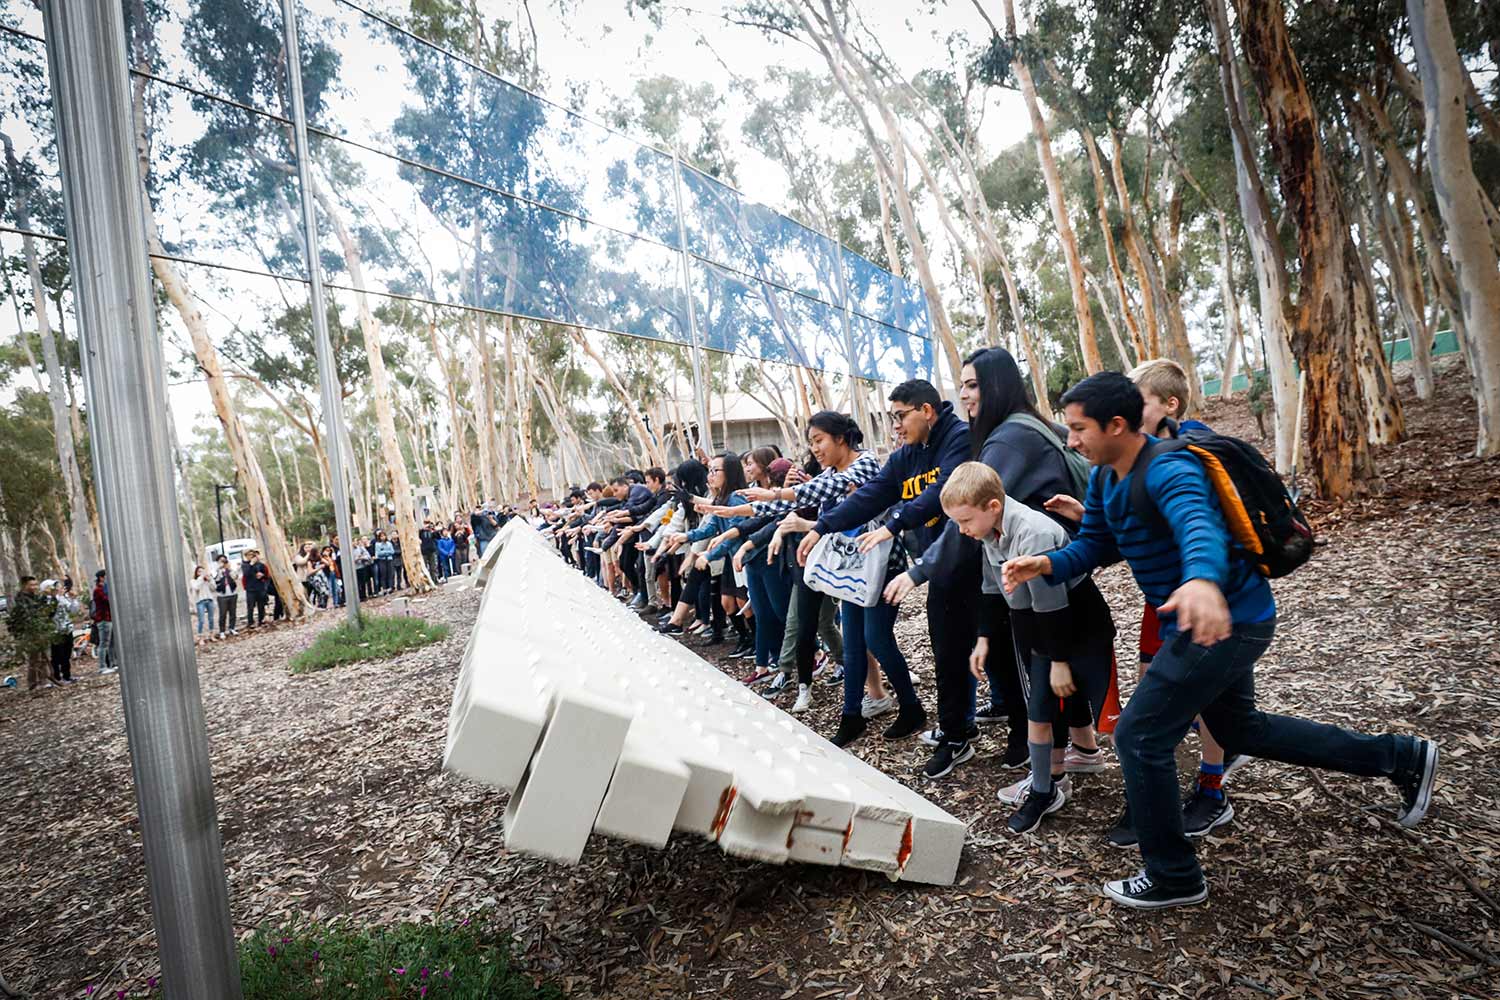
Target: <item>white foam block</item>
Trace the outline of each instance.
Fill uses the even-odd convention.
[[[631,725],[631,714],[619,706],[581,690],[558,692],[540,745],[523,780],[509,802],[504,817],[504,838],[507,849],[527,852],[574,864],[581,856]]]
[[[601,834],[656,847],[665,847],[689,784],[690,773],[687,767],[664,750],[655,728],[644,719],[636,719],[630,729],[593,827]]]

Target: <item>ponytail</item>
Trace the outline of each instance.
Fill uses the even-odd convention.
[[[822,431],[832,437],[842,440],[849,448],[858,450],[864,439],[863,432],[853,418],[846,414],[828,410],[816,412],[809,420],[809,431],[814,428]]]

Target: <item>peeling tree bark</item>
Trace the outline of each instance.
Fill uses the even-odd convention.
[[[1293,317],[1293,346],[1307,381],[1305,408],[1312,473],[1320,495],[1341,500],[1367,493],[1375,483],[1376,471],[1369,443],[1372,430],[1383,438],[1399,438],[1403,431],[1398,401],[1384,400],[1383,427],[1370,427],[1359,377],[1372,341],[1379,353],[1378,333],[1373,337],[1373,296],[1354,249],[1339,187],[1320,140],[1316,113],[1300,64],[1291,46],[1281,0],[1240,0],[1239,23],[1243,48],[1256,83],[1271,149],[1279,167],[1281,191],[1295,224],[1301,265],[1299,298]]]

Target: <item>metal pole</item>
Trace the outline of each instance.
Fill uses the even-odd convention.
[[[225,551],[225,543],[222,518],[222,509],[221,498],[222,492],[226,487],[215,483],[216,518],[218,528],[219,542],[219,555],[222,556],[228,555]]]
[[[317,223],[308,150],[306,121],[301,76],[296,0],[281,0],[294,141],[310,287],[310,301],[322,408],[326,431],[324,438],[327,448],[344,584],[346,613],[351,627],[359,628],[359,601],[352,529],[340,437],[335,428],[343,424],[342,399],[336,383],[336,372],[328,329],[325,297],[320,264],[317,257]]]
[[[180,566],[180,523],[173,479],[162,348],[155,328],[153,289],[149,278],[142,182],[136,153],[122,5],[115,0],[47,0],[43,13],[69,251],[93,440],[92,452],[107,564],[117,572],[112,596],[123,703],[152,910],[163,974],[164,995],[171,1000],[242,997],[190,624],[181,614],[188,597]]]
[[[682,272],[682,288],[684,307],[688,320],[691,344],[695,401],[699,428],[697,445],[707,452],[713,452],[711,418],[708,406],[701,345],[692,295],[690,272],[690,257],[687,246],[681,182],[681,160],[674,146],[673,152],[674,174],[674,188]]]

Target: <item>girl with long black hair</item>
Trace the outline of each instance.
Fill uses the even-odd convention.
[[[683,566],[687,579],[681,598],[668,624],[660,629],[667,633],[681,632],[706,593],[710,600],[707,610],[712,621],[708,646],[723,643],[726,618],[734,609],[725,607],[722,586],[722,573],[727,552],[717,552],[718,548],[729,545],[719,537],[739,522],[741,517],[712,514],[693,527],[689,521],[689,530],[675,534],[666,542],[670,552],[689,544],[695,550],[685,557]],[[740,457],[731,451],[712,457],[708,469],[707,496],[718,506],[737,506],[745,501],[742,492],[746,485]],[[734,620],[736,630],[748,636],[748,626],[737,615]],[[700,495],[688,492],[687,500]],[[731,592],[728,601],[735,601]]]

